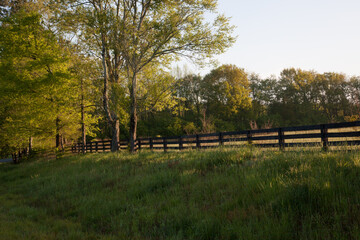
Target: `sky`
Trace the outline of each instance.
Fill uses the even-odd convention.
[[[283,69],[291,67],[320,72],[335,72],[344,73],[350,76],[360,76],[360,0],[218,0],[218,11],[231,19],[231,24],[237,26],[234,35],[238,36],[235,44],[223,54],[217,57],[220,64],[233,64],[250,72],[259,74],[263,79],[272,75],[278,76]],[[204,75],[209,72],[212,68],[199,69],[190,63],[186,63],[192,72]]]

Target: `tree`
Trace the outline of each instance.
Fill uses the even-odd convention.
[[[265,114],[267,118],[272,119],[277,126],[282,126],[326,123],[346,120],[357,119],[356,103],[359,90],[355,76],[349,80],[344,74],[332,73],[326,73],[322,74],[312,71],[306,71],[299,69],[290,68],[282,71],[279,79],[260,79],[254,76],[252,80],[252,94],[254,101],[258,103],[266,108]]]
[[[348,84],[346,80],[346,76],[344,74],[334,73],[328,72],[330,73],[324,73],[321,77],[320,92],[319,97],[320,95],[320,107],[323,113],[326,117],[329,122],[333,122],[342,121],[344,117],[349,110],[349,99],[347,98],[346,91]]]
[[[219,119],[227,121],[232,120],[233,117],[242,110],[249,109],[251,105],[250,90],[249,82],[245,71],[233,65],[224,65],[212,70],[209,74],[205,76],[202,82],[202,92],[201,97],[205,104],[206,111],[211,115]]]
[[[130,87],[131,108],[130,113],[130,145],[132,153],[135,148],[135,144],[137,128],[137,77],[144,67],[154,61],[169,61],[181,55],[192,58],[195,54],[197,60],[202,60],[215,54],[221,53],[232,44],[234,40],[230,33],[232,29],[228,23],[228,19],[223,16],[218,16],[212,26],[204,22],[204,12],[214,12],[216,8],[216,1],[206,1],[202,0],[192,1],[159,1],[145,0],[141,1],[133,0],[129,0],[123,7],[122,29],[125,33],[123,37],[121,52],[127,70],[126,74]]]
[[[310,124],[315,124],[321,121],[321,116],[319,116],[318,106],[319,98],[319,75],[313,71],[306,71],[299,69],[289,68],[291,69],[284,69],[281,73],[276,89],[276,100],[270,107],[270,112],[277,112],[283,119],[282,125],[297,124],[295,125]]]
[[[0,31],[1,61],[0,69],[2,98],[7,99],[7,103],[9,110],[2,127],[7,136],[10,145],[14,147],[20,147],[24,145],[23,140],[36,134],[50,132],[49,126],[53,124],[44,124],[44,122],[49,123],[52,111],[49,108],[49,114],[45,111],[41,111],[38,106],[50,106],[46,102],[45,96],[40,97],[45,87],[50,87],[54,76],[51,70],[52,66],[61,65],[61,60],[58,62],[53,58],[47,48],[47,44],[53,44],[52,37],[48,32],[43,30],[40,24],[40,16],[36,13],[32,12],[28,13],[24,10],[18,11],[10,16],[2,19],[2,27]],[[44,120],[39,122],[40,118]]]
[[[189,110],[195,111],[196,115],[200,115],[201,108],[202,102],[201,95],[201,91],[202,85],[201,87],[202,78],[201,76],[193,74],[189,74],[177,80],[175,91],[176,91],[176,96],[180,99],[184,99],[184,109]],[[196,109],[191,109],[194,108]]]
[[[103,86],[102,97],[103,109],[105,113],[108,126],[111,132],[112,139],[111,150],[115,151],[119,149],[120,123],[124,118],[121,114],[122,107],[116,105],[122,99],[124,99],[124,94],[119,96],[115,93],[120,93],[125,94],[125,91],[118,91],[126,85],[121,77],[123,58],[120,54],[119,47],[121,43],[122,35],[119,24],[120,14],[122,11],[122,1],[118,0],[101,0],[97,1],[87,0],[53,0],[50,6],[55,16],[51,21],[59,32],[63,33],[69,37],[69,41],[75,43],[82,48],[82,52],[92,56],[92,57],[101,59],[102,69]]]
[[[352,77],[349,82],[348,85],[347,97],[349,100],[351,104],[351,107],[349,116],[351,120],[359,120],[360,118],[360,77]]]
[[[174,89],[175,82],[175,78],[159,66],[154,64],[153,64],[148,67],[142,71],[138,78],[139,83],[138,92],[138,99],[139,107],[138,109],[140,117],[147,118],[151,114],[165,110],[165,109],[172,110],[175,106],[177,104],[176,99],[172,93]]]
[[[71,64],[69,49],[62,44],[60,39],[42,25],[42,19],[40,14],[32,10],[34,5],[24,5],[21,9],[2,19],[0,33],[0,81],[1,97],[4,104],[3,112],[4,118],[1,124],[1,133],[9,149],[13,149],[27,146],[29,139],[31,144],[33,136],[39,139],[46,139],[56,137],[56,147],[61,148],[66,138],[77,138],[79,127],[79,113],[77,105],[78,93],[77,89],[78,83],[70,70]]]
[[[256,127],[265,128],[269,128],[276,124],[276,114],[271,115],[269,111],[269,107],[276,102],[278,84],[277,79],[273,77],[262,79],[256,74],[251,74],[249,78],[251,91],[252,105],[250,116],[251,121],[253,125],[256,125]]]
[[[119,0],[117,1],[77,1],[77,9],[83,9],[90,5],[91,7],[88,12],[96,16],[94,34],[102,47],[104,74],[104,87],[106,92],[106,80],[110,71],[116,78],[118,68],[123,67],[129,87],[130,101],[130,143],[131,151],[135,151],[135,146],[137,127],[138,76],[146,66],[154,62],[168,63],[180,56],[186,56],[199,62],[216,54],[224,52],[235,40],[231,35],[233,28],[229,25],[227,17],[218,14],[212,25],[204,21],[205,12],[216,13],[216,0],[196,0],[192,1],[182,0],[178,1],[172,0],[163,1],[145,0]],[[112,56],[114,64],[110,64],[109,56]],[[109,119],[113,118],[111,114],[107,114]],[[108,49],[113,49],[110,55]],[[106,94],[104,94],[104,102],[106,99]],[[73,3],[75,1],[67,1]]]
[[[86,149],[87,136],[93,136],[94,131],[99,130],[95,127],[101,117],[99,113],[99,106],[101,106],[101,94],[100,89],[98,86],[101,81],[100,78],[100,67],[97,66],[97,62],[85,57],[81,55],[72,54],[72,63],[71,71],[74,77],[74,86],[78,91],[78,98],[77,103],[75,107],[80,110],[81,116],[80,124],[81,126],[81,132],[82,152],[85,153]]]

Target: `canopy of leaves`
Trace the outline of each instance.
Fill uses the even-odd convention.
[[[239,110],[244,109],[250,108],[251,104],[250,92],[249,83],[247,76],[244,70],[237,67],[233,65],[224,65],[220,67],[211,71],[211,73],[205,76],[202,82],[202,98],[206,103],[206,108],[213,113],[216,108],[218,115],[230,116],[231,114],[235,114],[239,112]]]
[[[63,136],[69,139],[76,139],[79,132],[79,109],[78,105],[79,93],[79,83],[71,69],[73,67],[71,54],[68,49],[54,33],[43,26],[41,22],[41,15],[25,8],[8,17],[2,18],[2,26],[0,30],[0,90],[2,106],[1,110],[2,120],[0,127],[1,131],[2,144],[7,146],[0,146],[9,149],[14,149],[27,146],[29,137],[36,137],[40,139],[54,138],[60,131]],[[56,125],[56,118],[61,121]]]

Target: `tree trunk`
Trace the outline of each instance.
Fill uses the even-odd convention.
[[[104,45],[105,40],[103,40],[102,59],[104,79],[103,103],[104,108],[108,122],[108,126],[110,127],[112,137],[111,150],[113,152],[119,150],[119,134],[120,136],[119,120],[115,114],[111,112],[109,105],[109,77],[108,70],[106,62],[106,48],[105,43]]]
[[[30,136],[29,139],[29,154],[31,154],[33,150],[33,137]]]
[[[82,78],[81,81],[81,121],[82,139],[82,153],[85,154],[86,152],[86,133],[85,118],[84,95],[84,83]]]
[[[62,141],[60,131],[60,120],[58,116],[56,119],[56,147],[59,151],[61,149]]]
[[[120,140],[119,138],[120,134],[120,130],[119,126],[120,124],[118,119],[117,119],[112,123],[114,123],[112,127],[112,136],[111,151],[114,152],[119,150],[119,144]]]
[[[108,121],[111,127],[112,118],[109,107],[109,92],[108,94],[109,88],[109,84],[107,67],[106,62],[106,50],[105,45],[103,42],[102,57],[104,83],[103,98],[103,102],[104,110],[105,110]]]
[[[84,107],[82,103],[81,108],[81,121],[82,137],[82,153],[85,154],[86,152],[86,129],[84,115],[85,115],[84,112]]]
[[[135,144],[137,136],[136,137],[137,129],[137,108],[136,89],[137,80],[136,77],[136,73],[134,73],[132,79],[132,83],[130,91],[131,105],[130,127],[130,149],[131,153],[135,153]]]

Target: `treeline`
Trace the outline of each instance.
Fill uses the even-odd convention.
[[[150,114],[142,114],[140,124],[140,135],[145,136],[190,134],[265,128],[339,122],[346,121],[355,121],[360,119],[360,77],[348,77],[344,74],[334,73],[325,73],[321,74],[314,71],[307,71],[292,68],[283,70],[278,78],[274,77],[262,79],[257,74],[250,74],[233,65],[222,65],[203,77],[191,74],[174,80],[173,95],[177,100],[176,108]]]
[[[112,151],[117,150],[120,138],[130,140],[130,149],[134,151],[137,136],[163,136],[284,126],[358,120],[360,104],[360,78],[336,73],[319,73],[297,69],[285,69],[278,78],[263,79],[233,65],[225,65],[214,69],[204,77],[180,71],[169,71],[172,62],[182,56],[189,57],[200,64],[229,48],[235,41],[232,35],[233,28],[226,17],[218,15],[213,23],[206,23],[203,16],[207,12],[214,12],[217,1],[156,1],[116,0],[106,1],[68,0],[34,1],[20,0],[16,1],[3,1],[0,6],[0,141],[1,156],[22,148],[43,148],[56,147],[59,151],[67,144],[95,139],[112,139]]]

